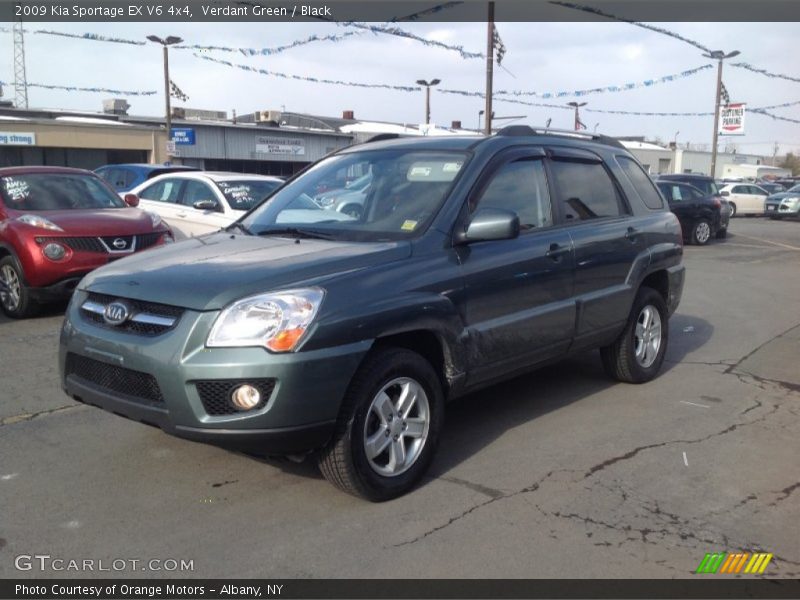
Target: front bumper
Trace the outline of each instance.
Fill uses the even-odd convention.
[[[69,306],[61,333],[59,360],[62,388],[73,398],[128,418],[158,427],[175,436],[263,454],[289,454],[307,452],[324,446],[333,433],[341,402],[352,377],[371,345],[369,341],[338,347],[304,352],[273,354],[261,348],[205,348],[205,339],[219,311],[206,312],[184,311],[174,328],[153,337],[124,332],[95,323],[85,317],[79,308],[88,294],[78,290]],[[253,411],[219,414],[209,409],[206,396],[201,393],[200,382],[221,383],[259,381],[275,380],[265,401]],[[97,377],[69,369],[77,360],[100,366]],[[131,376],[136,382],[145,379],[155,384],[156,394],[140,394],[138,386],[126,387]],[[230,398],[223,394],[214,401],[229,402]]]

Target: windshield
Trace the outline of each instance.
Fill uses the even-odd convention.
[[[416,236],[426,228],[441,206],[468,157],[462,152],[391,150],[375,150],[341,154],[325,159],[277,192],[269,202],[258,207],[241,221],[248,231],[256,235],[292,231],[299,234],[315,233],[327,238],[354,241],[377,241],[403,239]],[[333,179],[351,178],[369,174],[370,180],[368,191],[352,198],[346,203],[323,205],[315,198],[320,182]]]
[[[225,197],[229,205],[232,209],[246,211],[252,208],[263,200],[283,183],[279,181],[259,180],[228,180],[215,182]]]
[[[695,187],[701,190],[704,195],[719,195],[719,189],[715,182],[711,180],[702,180],[693,180],[689,183]]]
[[[793,193],[800,193],[800,185],[795,185],[787,190],[788,192]]]
[[[8,208],[21,211],[40,211],[57,210],[123,208],[127,206],[120,197],[107,188],[97,177],[92,175],[49,173],[38,173],[10,176],[0,178],[0,190]]]

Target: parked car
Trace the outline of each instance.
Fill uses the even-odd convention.
[[[315,455],[324,477],[343,490],[377,502],[411,490],[431,464],[442,430],[445,401],[575,352],[599,347],[606,372],[619,381],[643,383],[657,376],[668,345],[669,319],[680,301],[684,279],[681,226],[639,163],[618,141],[596,135],[562,134],[517,125],[490,137],[467,136],[406,138],[355,145],[325,157],[225,231],[110,265],[86,277],[72,300],[61,335],[59,362],[63,388],[75,399],[153,425],[177,436],[270,454]],[[374,186],[360,219],[308,221],[285,214],[331,212],[293,207],[312,196],[320,180],[343,168],[370,168]],[[130,326],[130,314],[153,318],[146,332]],[[96,320],[98,313],[113,315],[109,320]]]
[[[697,245],[706,245],[713,235],[718,239],[726,237],[729,220],[729,214],[722,210],[722,204],[718,196],[705,194],[700,190],[692,185],[676,181],[658,181],[656,185],[668,202],[670,209],[678,218],[681,224],[685,240]]]
[[[126,164],[115,164],[107,165],[97,168],[94,172],[104,179],[107,183],[113,187],[117,193],[124,194],[148,180],[163,174],[192,171],[199,171],[194,167],[179,165],[169,165],[138,163],[130,163]]]
[[[367,195],[369,192],[373,174],[369,173],[359,178],[352,181],[343,188],[326,192],[317,196],[314,201],[322,208],[333,210],[358,218],[361,216]]]
[[[722,197],[726,199],[730,203],[732,210],[732,216],[742,215],[744,216],[763,215],[765,211],[765,202],[769,192],[754,184],[740,183],[732,183],[721,188],[719,192]]]
[[[772,219],[780,219],[786,217],[800,217],[800,184],[795,186],[784,192],[773,194],[767,197],[765,204],[765,213]]]
[[[0,294],[0,305],[7,316],[21,318],[34,314],[41,303],[68,298],[80,279],[92,269],[138,251],[173,241],[171,232],[158,215],[135,208],[135,202],[128,205],[92,172],[78,169],[51,167],[16,167],[0,169],[0,276],[5,288]]]
[[[765,190],[771,195],[786,191],[786,188],[782,185],[777,183],[767,182],[760,182],[756,182],[756,185]]]
[[[704,174],[692,173],[682,173],[678,174],[660,174],[655,181],[680,182],[688,184],[698,189],[706,196],[712,196],[718,198],[721,204],[721,215],[725,222],[734,215],[734,208],[728,201],[728,200],[720,195],[719,191],[722,187],[718,181]]]
[[[157,177],[138,186],[129,192],[139,198],[141,206],[159,214],[172,228],[177,238],[181,239],[209,233],[229,225],[268,196],[284,182],[282,178],[267,176],[236,173],[199,171],[167,174]]]

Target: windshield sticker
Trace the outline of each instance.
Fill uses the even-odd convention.
[[[457,173],[463,165],[463,162],[453,162],[449,163],[444,163],[442,167],[443,172],[448,173]]]
[[[11,200],[15,202],[20,202],[26,199],[30,192],[30,188],[28,182],[21,180],[16,180],[12,178],[6,178],[4,181],[6,192]]]
[[[406,231],[413,231],[416,227],[418,223],[418,221],[414,220],[405,220],[401,227],[401,230]]]
[[[431,175],[432,171],[431,167],[423,166],[412,166],[409,172],[408,178],[411,179],[417,177],[428,177]]]

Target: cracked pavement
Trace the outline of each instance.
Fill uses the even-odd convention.
[[[40,553],[65,558],[193,558],[193,573],[156,574],[180,577],[587,577],[688,578],[708,551],[763,551],[775,554],[765,577],[800,578],[800,369],[800,223],[735,218],[728,241],[701,248],[686,247],[687,280],[682,304],[670,323],[670,347],[661,377],[643,386],[616,384],[604,377],[597,353],[587,353],[449,404],[439,453],[424,484],[411,495],[385,504],[368,504],[336,491],[321,478],[312,464],[258,459],[169,437],[156,430],[70,401],[59,389],[54,360],[61,314],[57,308],[31,321],[13,322],[0,316],[0,507],[0,577],[93,576],[89,573],[15,572],[14,555]]]

